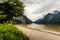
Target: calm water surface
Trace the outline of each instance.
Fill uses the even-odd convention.
[[[42,29],[43,29],[55,31],[60,32],[60,25],[54,24],[56,25],[49,25],[51,24],[46,25],[42,24],[31,24],[27,25],[27,27],[34,28],[35,29],[39,29],[37,30]]]

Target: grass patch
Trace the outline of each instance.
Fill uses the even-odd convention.
[[[29,40],[28,36],[27,38],[26,36],[27,35],[25,35],[15,27],[11,24],[0,24],[0,40]]]

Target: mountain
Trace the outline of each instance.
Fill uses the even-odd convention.
[[[21,24],[21,23],[26,24],[31,24],[33,22],[28,18],[26,18],[28,17],[24,15],[20,17],[16,17],[14,18],[16,23]]]
[[[40,24],[56,24],[60,23],[60,11],[54,11],[53,13],[49,13],[46,15],[45,15],[43,19],[39,19],[33,23]]]
[[[36,21],[36,19],[38,19],[41,18],[41,16],[44,17],[48,12],[52,12],[53,10],[56,10],[56,9],[59,10],[60,9],[60,0],[57,0],[57,1],[56,0],[44,0],[44,1],[43,0],[21,0],[24,4],[25,7],[24,7],[25,11],[24,12],[25,12],[25,15],[27,15],[29,19],[31,19],[32,21]],[[44,14],[44,15],[43,14]],[[42,15],[43,15],[43,16]]]
[[[27,24],[31,24],[33,22],[31,20],[24,15],[23,17],[25,20]]]

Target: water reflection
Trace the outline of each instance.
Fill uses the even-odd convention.
[[[27,25],[27,27],[36,29],[41,30],[42,29],[54,31],[60,32],[60,25],[55,24],[57,25],[52,24],[54,25],[48,24],[47,25],[41,24],[33,24],[35,23]]]

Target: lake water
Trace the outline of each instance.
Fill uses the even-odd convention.
[[[50,30],[60,32],[60,25],[55,24],[57,25],[53,25],[47,24],[49,25],[40,24],[36,24],[32,23],[34,24],[28,24],[27,27],[37,29],[39,30],[42,29]]]

